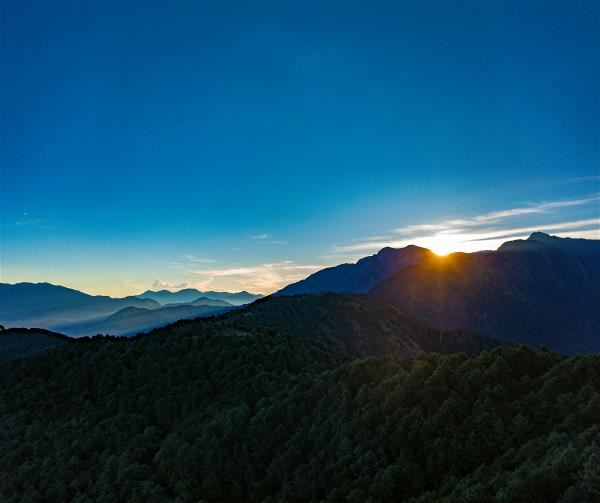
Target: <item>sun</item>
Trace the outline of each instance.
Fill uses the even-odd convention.
[[[436,235],[425,237],[420,240],[419,245],[429,249],[439,256],[445,256],[453,252],[461,250],[461,239],[459,235],[441,234],[436,234]]]
[[[444,257],[453,252],[455,250],[452,250],[448,244],[444,243],[440,243],[430,247],[431,251],[432,251],[437,255],[441,257]]]

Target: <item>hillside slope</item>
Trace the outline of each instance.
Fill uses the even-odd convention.
[[[0,332],[0,363],[19,357],[31,356],[69,343],[70,339],[64,335],[41,329],[10,328]]]
[[[235,323],[238,328],[250,331],[270,328],[283,335],[317,341],[340,353],[358,356],[411,356],[421,352],[463,352],[474,354],[498,345],[498,341],[472,331],[460,330],[441,331],[429,328],[412,316],[405,313],[392,306],[361,295],[328,293],[323,294],[288,296],[273,296],[255,303],[240,312],[232,313],[227,317],[227,324]]]

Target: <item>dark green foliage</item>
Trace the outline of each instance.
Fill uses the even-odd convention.
[[[207,322],[180,323],[131,340],[94,339],[0,366],[0,500],[9,502],[88,501],[108,502],[219,501],[541,501],[597,501],[599,496],[600,356],[568,357],[524,348],[497,348],[473,358],[462,355],[422,354],[406,361],[391,357],[355,359],[335,353],[315,341],[284,336],[268,328],[245,330],[233,316]]]
[[[251,332],[269,327],[284,335],[318,341],[334,351],[355,356],[413,356],[420,352],[433,352],[448,353],[461,352],[475,354],[498,345],[500,341],[473,331],[461,330],[448,330],[442,331],[429,328],[414,317],[390,305],[362,295],[343,293],[324,293],[320,294],[269,297],[256,302],[239,312],[232,312],[224,317],[231,326],[233,322],[238,329]]]
[[[4,330],[0,330],[0,362],[7,361],[19,357],[37,354],[53,348],[61,346],[73,340],[61,334],[41,329],[12,328]]]

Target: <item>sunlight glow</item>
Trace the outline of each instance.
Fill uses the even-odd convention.
[[[426,236],[412,240],[414,244],[427,248],[440,256],[445,256],[454,252],[465,252],[470,253],[482,250],[495,250],[505,241],[501,239],[473,233],[450,233],[440,232],[430,236]],[[524,235],[519,238],[526,238],[528,235]]]
[[[455,234],[447,234],[439,233],[437,234],[417,239],[415,244],[429,249],[441,257],[457,251],[463,251],[465,247],[465,240],[466,236]]]

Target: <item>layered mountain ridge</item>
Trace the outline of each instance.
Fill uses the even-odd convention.
[[[216,314],[238,305],[244,305],[242,301],[261,297],[247,292],[202,292],[189,288],[183,295],[192,299],[185,303],[162,304],[157,300],[140,296],[131,296],[120,298],[91,295],[66,287],[44,283],[20,283],[14,284],[0,283],[0,324],[9,327],[41,328],[56,331],[72,336],[92,336],[99,333],[108,333],[112,335],[131,335],[173,322],[179,319]],[[169,300],[177,300],[177,292],[169,292]],[[218,296],[224,296],[234,300],[230,302]],[[211,297],[213,293],[217,298]]]
[[[556,237],[536,231],[528,239],[505,242],[498,250],[473,253],[454,253],[441,257],[426,249],[413,245],[400,249],[386,248],[357,262],[324,269],[275,293],[274,297],[326,293],[359,293],[396,307],[439,331],[464,330],[480,332],[513,344],[526,344],[568,353],[582,353],[600,350],[600,241]],[[145,292],[139,296],[116,299],[104,296],[92,296],[68,288],[47,284],[22,283],[14,285],[0,284],[0,322],[7,326],[41,327],[77,336],[104,333],[115,335],[132,335],[182,319],[216,315],[239,305],[263,297],[245,292],[203,292],[196,290]],[[315,302],[313,307],[315,314],[323,309]]]
[[[264,297],[260,294],[253,294],[246,291],[235,292],[215,291],[201,291],[194,288],[187,288],[176,291],[164,290],[156,291],[148,290],[137,296],[142,299],[150,299],[164,305],[178,303],[191,303],[196,301],[201,298],[206,298],[215,301],[224,301],[232,305],[243,305]]]

